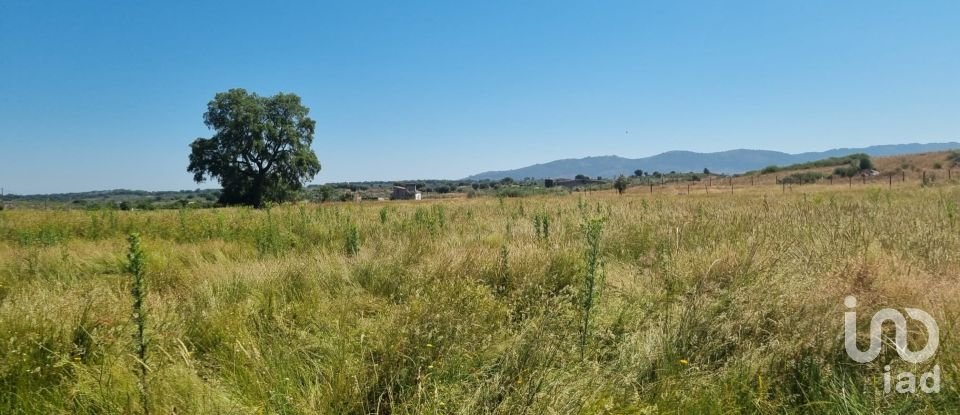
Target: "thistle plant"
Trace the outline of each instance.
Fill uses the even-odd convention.
[[[347,253],[352,256],[359,254],[360,248],[360,238],[358,229],[355,224],[351,223],[348,227],[346,236],[345,249]]]
[[[603,218],[594,218],[584,224],[587,246],[585,257],[587,266],[584,281],[584,289],[582,303],[583,322],[580,332],[580,342],[581,360],[585,355],[585,351],[589,335],[591,311],[599,300],[603,281],[603,267],[600,249],[600,244],[603,226]]]
[[[538,239],[542,238],[541,237],[541,217],[539,214],[535,214],[533,218],[535,233]]]
[[[495,289],[498,294],[504,293],[509,279],[509,261],[508,263],[509,252],[506,245],[502,245],[500,251],[497,266]]]
[[[545,212],[535,213],[533,220],[536,234],[536,237],[542,241],[545,241],[549,239],[550,225],[550,216]]]
[[[435,205],[433,209],[434,209],[434,214],[436,219],[436,223],[440,228],[444,228],[446,223],[446,219],[445,210],[442,205]]]
[[[142,407],[145,414],[149,413],[148,406],[147,375],[148,368],[147,363],[147,351],[148,341],[145,335],[145,330],[147,317],[144,305],[146,296],[145,275],[145,255],[141,247],[141,240],[139,234],[133,233],[128,236],[129,246],[127,256],[127,271],[133,278],[131,292],[133,299],[133,312],[132,316],[136,331],[134,336],[135,352],[137,364],[138,388]]]

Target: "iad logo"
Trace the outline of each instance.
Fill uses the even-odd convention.
[[[882,326],[886,322],[893,322],[896,331],[894,345],[900,358],[911,363],[922,363],[934,355],[939,345],[939,330],[936,321],[927,313],[918,309],[908,308],[904,309],[909,317],[922,323],[926,328],[928,338],[925,346],[919,351],[910,350],[907,343],[907,322],[903,314],[894,309],[886,308],[875,313],[870,324],[870,344],[867,351],[860,351],[857,345],[857,311],[844,312],[845,349],[849,357],[858,363],[867,363],[872,361],[880,354],[883,344]],[[938,393],[940,389],[940,365],[935,365],[932,371],[922,374],[918,387],[925,393]],[[902,372],[897,375],[896,392],[901,393],[916,393],[918,384],[916,376],[910,372]],[[888,364],[884,369],[884,393],[890,393],[892,386],[890,368]],[[847,308],[854,309],[858,306],[856,297],[848,296],[844,302]]]

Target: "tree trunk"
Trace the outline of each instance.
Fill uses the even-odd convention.
[[[256,209],[260,209],[264,207],[265,181],[265,174],[261,173],[256,176],[253,185],[248,196],[249,197],[249,201]]]

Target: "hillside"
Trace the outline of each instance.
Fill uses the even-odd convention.
[[[930,171],[932,175],[937,171],[955,169],[954,164],[950,159],[953,151],[938,151],[932,152],[916,153],[874,157],[872,159],[874,169],[882,173],[895,173],[903,171],[919,173],[925,171]],[[843,165],[825,166],[798,167],[792,166],[781,166],[777,171],[760,175],[756,177],[781,177],[787,174],[809,172],[818,172],[829,176],[836,168]],[[753,172],[754,175],[762,172]]]
[[[511,170],[483,172],[466,178],[472,180],[512,178],[546,178],[573,177],[578,174],[593,176],[611,177],[621,174],[630,175],[634,170],[641,169],[648,172],[657,171],[699,172],[706,168],[718,173],[740,173],[773,165],[787,165],[858,153],[865,153],[875,157],[931,152],[960,148],[960,143],[954,142],[941,143],[886,145],[873,146],[862,148],[841,148],[818,152],[809,152],[794,154],[765,150],[753,150],[741,149],[710,153],[700,153],[688,151],[670,151],[649,157],[633,159],[616,156],[605,156],[558,160]]]

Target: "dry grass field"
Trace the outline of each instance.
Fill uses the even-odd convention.
[[[960,188],[944,179],[924,188],[913,178],[890,189],[885,181],[866,185],[746,186],[685,194],[682,184],[650,194],[646,187],[631,188],[623,197],[607,191],[557,197],[285,205],[267,210],[235,208],[169,211],[0,210],[0,414],[61,413],[345,414],[839,413],[843,414],[951,412],[960,406],[960,209]],[[843,316],[847,295],[857,296],[861,338],[876,309],[913,307],[928,311],[940,325],[940,347],[934,358],[920,365],[904,363],[889,347],[871,364],[854,363],[844,351]],[[137,359],[128,234],[139,233],[145,258],[145,360]],[[894,372],[942,369],[940,393],[884,393],[882,376],[888,363]],[[912,348],[919,348],[927,334],[910,325]]]

